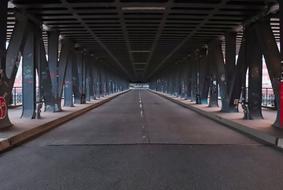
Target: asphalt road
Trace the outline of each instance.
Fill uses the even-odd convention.
[[[278,190],[283,190],[283,153],[253,140],[243,135],[205,118],[189,110],[149,92],[142,90],[134,90],[117,98],[106,104],[43,135],[32,141],[0,155],[0,190],[149,190],[192,190],[196,189],[219,190]]]

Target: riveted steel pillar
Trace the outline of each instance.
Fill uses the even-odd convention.
[[[67,60],[68,62],[66,66],[66,71],[64,83],[64,106],[68,107],[72,107],[74,106],[73,95],[73,68],[74,55],[72,51],[70,51]]]
[[[8,0],[1,0],[0,5],[0,69],[4,71],[6,67],[6,39],[7,21]]]
[[[197,102],[197,96],[199,96],[198,91],[198,80],[199,76],[198,67],[199,64],[197,59],[194,54],[194,56],[192,58],[192,65],[191,69],[192,67],[191,76],[191,94],[192,98],[191,99],[193,102]]]
[[[192,97],[192,66],[191,61],[190,63],[188,59],[187,64],[186,70],[187,80],[187,85],[186,89],[187,87],[186,97],[187,99],[191,99]]]
[[[281,65],[281,75],[280,90],[279,95],[280,93],[280,104],[279,108],[280,116],[280,128],[283,128],[283,1],[279,1],[280,9],[279,13],[280,21],[280,49]]]
[[[85,93],[84,80],[85,82],[84,72],[85,68],[84,70],[85,63],[84,65],[84,54],[82,51],[78,50],[77,52],[76,50],[76,67],[73,68],[75,72],[76,74],[77,72],[77,78],[75,88],[74,95],[76,105],[77,104],[85,104],[86,102]]]
[[[11,126],[12,125],[9,119],[8,115],[7,102],[9,102],[9,94],[10,94],[8,81],[7,80],[5,71],[6,63],[6,39],[7,19],[7,14],[8,0],[4,0],[0,1],[0,129],[3,129]]]
[[[45,104],[45,110],[54,112],[55,110],[55,97],[52,90],[52,84],[49,67],[46,57],[46,52],[42,36],[42,30],[37,25],[36,36],[36,67],[38,75],[39,81],[38,80],[39,90],[39,96],[41,104],[43,100]],[[38,113],[38,116],[40,116],[40,113]]]
[[[96,86],[97,98],[100,98],[101,96],[101,92],[102,92],[101,88],[102,89],[101,82],[101,78],[100,67],[98,65],[94,68],[96,68]],[[120,80],[119,82],[119,87],[120,85]]]
[[[28,21],[26,17],[17,13],[15,14],[16,20],[15,26],[9,43],[9,45],[7,50],[6,59],[6,75],[9,81],[11,89],[11,91],[15,80],[19,65],[20,61],[20,52],[22,49],[26,38],[27,28]]]
[[[228,89],[231,85],[232,77],[235,70],[236,64],[235,66],[236,60],[236,39],[237,33],[235,32],[230,32],[226,34],[225,35],[225,70],[227,82]]]
[[[268,18],[264,18],[264,19],[256,23],[256,32],[259,45],[265,59],[272,86],[274,92],[277,111],[277,117],[275,123],[272,125],[275,127],[280,127],[280,111],[279,107],[280,103],[279,104],[280,95],[279,97],[280,77],[281,73],[280,71],[281,67],[280,62],[280,52],[277,46],[274,34],[273,33],[270,23],[270,19]]]
[[[71,59],[70,56],[70,50],[72,47],[72,43],[66,39],[63,39],[61,43],[61,49],[59,63],[59,69],[58,67],[59,73],[59,87],[58,93],[59,95],[57,101],[58,109],[61,110],[61,100],[63,93],[63,90],[65,90],[65,82],[66,72]],[[67,82],[69,82],[69,78],[68,77]],[[70,72],[72,72],[72,69],[70,69]],[[72,77],[71,79],[71,84],[72,82]],[[65,105],[65,100],[64,103]],[[64,96],[65,99],[65,95]],[[64,93],[65,94],[65,91]]]
[[[235,70],[233,74],[232,80],[230,84],[229,94],[228,95],[229,101],[229,105],[231,106],[235,105],[235,102],[239,102],[239,101],[241,97],[241,92],[242,94],[242,101],[246,101],[245,92],[246,92],[245,88],[247,69],[248,66],[247,61],[247,43],[246,39],[247,35],[247,30],[244,30],[243,36],[239,52],[236,66]],[[237,109],[236,105],[234,109],[237,110]]]
[[[182,80],[183,82],[182,77],[182,64],[180,63],[176,65],[177,69],[176,70],[176,95],[177,97],[181,97],[182,95]]]
[[[89,96],[90,100],[94,99],[94,85],[93,70],[93,57],[91,56],[89,61],[88,64],[87,71],[88,69],[88,75],[89,81],[88,79],[89,86],[88,84],[89,88]]]
[[[212,42],[213,43],[208,44],[208,50],[209,68],[210,74],[209,91],[209,97],[210,95],[209,102],[209,107],[218,107],[218,88],[217,71],[217,61],[215,47],[216,49],[216,44]]]
[[[50,105],[50,108],[47,108],[51,111],[60,111],[58,103],[60,101],[59,98],[59,88],[58,84],[59,84],[58,65],[58,57],[59,39],[59,32],[57,31],[49,31],[48,34],[48,62],[50,74],[50,76],[52,84],[52,93],[55,99],[54,106]]]
[[[259,47],[259,44],[256,35],[256,29],[254,25],[247,27],[248,32],[247,41],[247,62],[249,65],[249,70],[248,83],[249,81],[248,90],[248,110],[249,108],[248,115],[249,119],[263,119],[261,106],[262,102],[262,53]]]
[[[36,40],[36,38],[35,33],[36,29],[33,24],[29,23],[28,26],[28,31],[23,51],[22,75],[22,85],[23,101],[22,116],[20,117],[34,119],[36,115],[36,62],[36,49],[35,51],[36,45],[35,46]]]
[[[200,100],[199,104],[207,104],[208,102],[209,83],[208,63],[208,58],[203,52],[200,56],[199,69],[199,82]]]
[[[223,107],[227,108],[227,95],[228,97],[227,88],[227,82],[225,72],[225,66],[223,53],[222,46],[222,41],[218,40],[215,40],[215,56],[216,62],[215,60],[217,72],[217,79],[219,86],[219,94],[221,98],[222,106],[221,110],[224,111]],[[217,98],[218,100],[218,97]]]
[[[105,95],[105,77],[104,68],[100,67],[100,71],[99,69],[100,73],[100,78],[101,92],[101,96],[104,97]]]
[[[237,112],[238,110],[237,106],[234,101],[230,101],[230,97],[229,96],[232,84],[233,78],[236,68],[236,39],[237,33],[235,32],[230,32],[225,35],[225,42],[226,40],[225,49],[225,67],[226,87],[226,93],[223,101],[222,107],[222,111],[225,112]]]
[[[80,54],[78,50],[75,50],[74,56],[73,67],[72,65],[73,81],[72,79],[73,86],[74,100],[74,104],[79,104],[83,103],[81,101],[81,91],[80,87],[81,87],[80,85],[81,81],[79,80],[78,69],[78,57]]]

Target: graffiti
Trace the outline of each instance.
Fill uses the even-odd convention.
[[[6,118],[7,112],[7,105],[4,97],[0,97],[0,120],[2,120]]]

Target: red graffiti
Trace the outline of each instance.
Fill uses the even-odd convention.
[[[283,128],[283,81],[281,81],[280,86],[280,93],[279,91],[280,95],[280,128]]]
[[[0,120],[6,119],[5,118],[7,114],[7,110],[8,112],[7,107],[7,105],[4,97],[0,97]]]

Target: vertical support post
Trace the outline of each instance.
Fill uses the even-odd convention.
[[[48,62],[51,80],[52,86],[52,93],[55,99],[54,107],[52,107],[51,106],[50,111],[60,111],[59,107],[58,102],[61,101],[59,95],[59,88],[58,84],[59,84],[58,65],[58,56],[59,38],[59,32],[55,31],[49,31],[48,34]]]
[[[68,107],[72,107],[74,106],[73,97],[73,67],[72,69],[73,65],[72,61],[73,62],[74,61],[71,51],[70,54],[67,61],[68,61],[66,71],[66,73],[64,85],[64,106]]]
[[[234,103],[235,102],[230,102],[229,93],[232,85],[233,75],[234,71],[235,73],[236,65],[236,39],[237,33],[235,32],[230,32],[225,35],[225,42],[226,40],[225,49],[225,75],[226,79],[225,83],[226,83],[225,95],[222,106],[222,111],[225,112],[237,112],[238,110]]]
[[[278,47],[276,43],[276,40],[271,27],[270,23],[270,19],[271,18],[267,17],[256,23],[257,39],[264,57],[268,71],[272,86],[275,97],[275,103],[277,110],[277,117],[273,125],[275,127],[279,128],[280,126],[280,98],[279,94],[280,90],[279,91],[280,85],[281,68],[280,61],[281,61],[280,56],[280,52]],[[266,91],[266,97],[268,93]]]
[[[8,4],[8,0],[1,0],[0,5],[0,69],[4,71],[5,71],[6,65],[6,39],[7,21],[7,16]]]
[[[228,96],[229,100],[229,106],[231,107],[233,106],[235,101],[238,100],[239,102],[241,95],[241,91],[242,93],[242,101],[246,101],[245,98],[246,98],[245,95],[246,90],[242,90],[243,87],[245,87],[247,70],[247,65],[248,67],[246,56],[247,58],[247,39],[246,41],[247,35],[247,30],[245,29],[243,33],[243,37],[241,43],[236,66],[235,71],[233,74],[233,77],[231,82]],[[238,111],[236,106],[235,105],[235,110],[237,110]]]
[[[280,11],[279,10],[280,24],[280,49],[281,65],[281,74],[280,89],[280,93],[279,91],[280,97],[280,104],[279,108],[280,116],[280,128],[283,128],[283,1],[279,1]]]
[[[191,74],[191,98],[192,96],[191,100],[193,101],[196,101],[197,99],[196,100],[197,92],[197,77],[198,73],[197,66],[197,62],[195,56],[192,59],[192,65],[191,69],[192,67]]]
[[[203,54],[200,60],[199,80],[200,82],[199,88],[200,92],[200,104],[207,104],[209,88],[209,83],[208,66],[208,57],[204,54]]]
[[[59,64],[58,72],[59,74],[58,97],[57,102],[59,110],[61,110],[61,99],[63,92],[65,79],[66,75],[66,70],[67,72],[68,65],[70,58],[70,54],[71,42],[65,39],[63,40],[62,41],[61,50]]]
[[[209,103],[209,107],[218,107],[218,87],[217,72],[217,68],[216,70],[217,64],[217,57],[215,49],[216,47],[216,43],[213,42],[208,45],[208,55],[210,71],[210,85],[209,92],[210,96]]]
[[[74,99],[74,104],[81,104],[82,102],[81,103],[81,98],[80,83],[78,71],[79,69],[78,63],[79,65],[78,58],[79,54],[77,50],[75,50],[74,58],[75,56],[73,63],[72,61],[73,67],[72,65],[73,81],[72,79],[73,83],[73,87]]]
[[[186,95],[187,99],[191,99],[192,97],[192,66],[191,62],[187,61],[187,66],[186,70],[187,76],[187,91]]]
[[[36,77],[35,56],[35,29],[33,25],[29,23],[29,30],[27,34],[27,40],[26,40],[23,52],[22,74],[22,85],[23,91],[22,89],[23,97],[23,102],[22,117],[25,118],[29,118],[33,119],[35,118],[36,102]]]
[[[6,128],[11,126],[12,125],[9,119],[8,114],[8,109],[7,102],[9,102],[9,86],[6,79],[5,66],[6,68],[6,38],[7,20],[7,16],[8,0],[3,0],[1,1],[0,2],[0,129]]]
[[[249,70],[248,83],[249,81],[248,90],[248,119],[261,119],[263,118],[262,113],[262,107],[261,109],[262,100],[262,52],[261,52],[257,38],[255,34],[256,33],[256,29],[254,25],[247,27],[248,32],[247,41],[247,62],[249,65]]]

